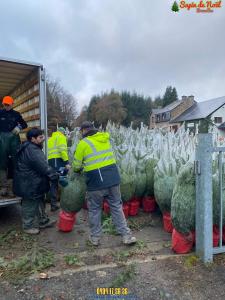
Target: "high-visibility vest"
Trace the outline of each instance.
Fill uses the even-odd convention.
[[[112,148],[109,138],[109,133],[105,132],[98,132],[95,134],[87,137],[83,139],[78,143],[74,156],[73,167],[76,172],[83,167],[84,171],[86,172],[104,167],[116,163],[116,162]]]
[[[48,139],[48,159],[59,158],[60,158],[64,161],[68,161],[68,156],[67,141],[66,136],[61,133],[61,132],[58,131],[53,133],[51,138]]]

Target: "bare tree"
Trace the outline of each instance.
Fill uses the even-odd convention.
[[[68,127],[69,129],[73,128],[75,120],[77,116],[77,102],[74,96],[66,91],[61,85],[59,80],[57,79],[52,80],[48,74],[47,79],[47,93],[48,115],[48,125],[49,127],[53,127],[59,124],[62,126]]]
[[[103,95],[102,99],[99,100],[93,108],[93,118],[97,126],[98,125],[102,125],[104,128],[109,120],[110,120],[116,123],[120,123],[125,119],[127,114],[125,109],[122,103],[121,98],[119,94],[112,91],[111,93],[107,95]]]

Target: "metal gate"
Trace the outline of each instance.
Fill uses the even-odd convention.
[[[205,262],[213,262],[213,254],[216,254],[225,252],[225,246],[222,245],[223,217],[223,177],[224,171],[223,154],[225,151],[225,147],[213,147],[212,134],[198,134],[198,140],[196,150],[195,170],[196,178],[196,252],[199,257]],[[213,182],[212,178],[213,174],[212,169],[212,156],[213,152],[218,152],[219,186],[219,230],[220,234],[219,245],[218,247],[213,248],[213,235],[212,231],[213,227]]]

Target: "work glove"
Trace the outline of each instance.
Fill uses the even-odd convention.
[[[59,177],[59,174],[56,172],[50,167],[49,167],[48,171],[47,176],[50,181],[58,181]]]
[[[67,186],[69,182],[68,183],[68,178],[65,176],[60,176],[59,179],[59,183],[62,187],[66,187]]]
[[[59,174],[55,173],[51,174],[49,174],[48,177],[50,181],[58,181],[59,177]]]
[[[16,126],[12,131],[13,134],[18,135],[20,133],[21,129],[19,126]]]
[[[71,168],[71,166],[72,165],[69,164],[65,165],[65,168],[68,170],[72,169]]]

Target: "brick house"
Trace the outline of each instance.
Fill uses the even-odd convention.
[[[168,130],[174,130],[176,131],[180,125],[179,123],[173,123],[174,118],[175,119],[186,111],[196,103],[195,99],[194,101],[194,96],[182,96],[181,100],[174,101],[174,102],[168,105],[163,108],[157,109],[152,109],[152,112],[150,116],[150,126],[149,124],[150,129],[159,128],[165,128]]]

